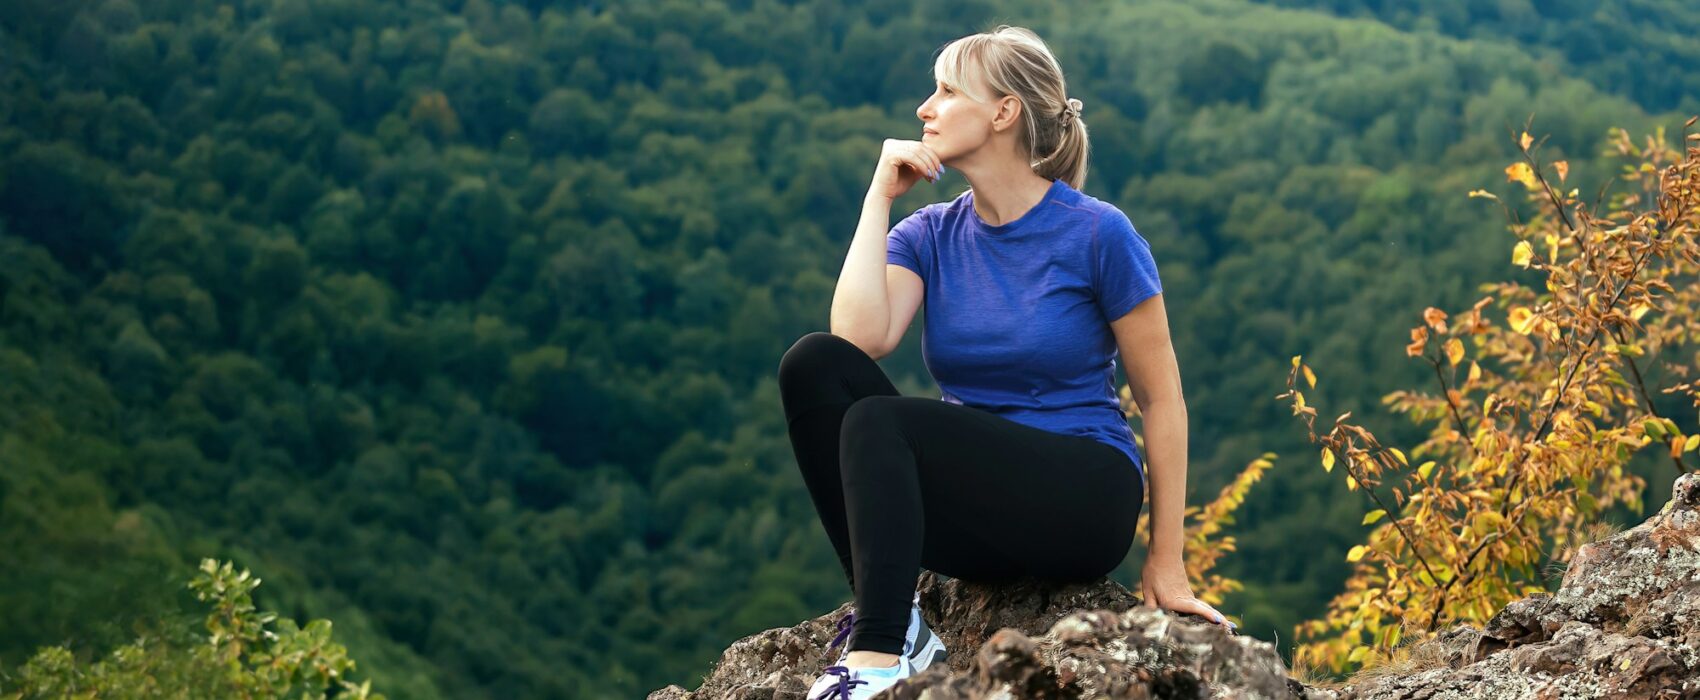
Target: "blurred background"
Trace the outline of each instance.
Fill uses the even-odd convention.
[[[1204,502],[1263,451],[1280,455],[1235,517],[1238,548],[1216,570],[1246,583],[1221,609],[1289,657],[1294,624],[1320,614],[1345,577],[1367,499],[1324,472],[1282,393],[1291,356],[1302,354],[1320,377],[1308,400],[1326,420],[1347,410],[1389,444],[1414,445],[1425,428],[1377,409],[1390,390],[1435,390],[1431,369],[1402,351],[1424,308],[1467,309],[1485,281],[1514,278],[1504,212],[1470,190],[1521,194],[1503,175],[1524,125],[1585,192],[1609,188],[1619,163],[1600,154],[1610,126],[1643,136],[1700,111],[1700,6],[1657,0],[916,1],[6,0],[0,17],[0,670],[18,666],[42,645],[63,644],[90,660],[146,631],[195,628],[204,613],[184,586],[200,557],[229,558],[265,579],[258,604],[293,619],[329,618],[365,677],[393,698],[633,698],[672,682],[691,688],[736,638],[829,612],[850,594],[795,467],[775,386],[778,358],[803,333],[826,329],[831,296],[883,138],[917,138],[934,53],[949,40],[1006,23],[1034,28],[1059,57],[1093,140],[1086,193],[1119,206],[1154,247],[1191,416],[1188,503]],[[938,397],[919,355],[924,314],[884,366],[906,394]],[[905,195],[892,218],[955,195],[966,183],[954,174]],[[1646,454],[1649,509],[1663,505],[1673,476]],[[1144,534],[1114,578],[1137,592]],[[1695,410],[1675,400],[1659,412],[1689,422]],[[1608,518],[1632,525],[1650,513],[1616,512]]]

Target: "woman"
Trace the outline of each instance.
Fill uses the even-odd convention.
[[[1061,581],[1094,581],[1119,565],[1134,537],[1148,477],[1116,395],[1115,359],[1124,357],[1131,389],[1147,427],[1152,496],[1151,543],[1141,582],[1145,605],[1194,614],[1231,626],[1219,612],[1193,596],[1182,563],[1182,517],[1186,471],[1186,413],[1155,265],[1146,243],[1119,209],[1080,192],[1087,170],[1088,139],[1079,101],[1067,98],[1061,69],[1043,41],[1027,29],[1004,26],[948,43],[935,62],[936,91],[916,110],[924,128],[920,141],[886,140],[831,304],[831,333],[812,333],[795,342],[780,362],[779,376],[791,441],[806,484],[856,598],[843,656],[816,681],[808,697],[868,698],[944,656],[944,648],[922,623],[913,590],[920,567],[967,581],[1001,581],[1029,575]],[[924,299],[928,312],[922,352],[943,400],[901,396],[875,362],[896,348]],[[972,185],[954,200],[925,206],[886,231],[892,203],[922,178],[935,183],[948,165]]]

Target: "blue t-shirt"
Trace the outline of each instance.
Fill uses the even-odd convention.
[[[888,235],[888,262],[915,271],[924,282],[923,360],[946,401],[984,410],[1019,423],[1062,434],[1088,436],[1124,451],[1144,476],[1144,467],[1116,393],[1117,343],[1109,324],[1162,289],[1148,244],[1117,207],[1079,192],[1058,178],[1037,205],[1017,219],[998,226],[987,225],[974,210],[972,192],[919,209],[896,224]]]

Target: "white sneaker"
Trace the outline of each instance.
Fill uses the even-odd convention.
[[[895,666],[884,668],[848,668],[842,665],[829,666],[810,688],[806,700],[864,700],[897,684],[900,680],[910,677],[917,672],[907,656],[900,656]]]
[[[827,667],[811,686],[806,696],[807,700],[861,700],[892,686],[899,680],[909,677],[946,658],[948,653],[941,640],[927,626],[920,612],[918,592],[912,604],[909,628],[906,632],[904,648],[895,666],[883,668],[847,668],[844,662],[849,653],[848,647],[840,653],[835,664]],[[854,611],[850,611],[838,622],[839,633],[829,647],[835,646],[847,639],[854,619]]]

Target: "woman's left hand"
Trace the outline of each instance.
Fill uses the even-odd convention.
[[[1149,560],[1143,568],[1141,579],[1141,591],[1144,601],[1144,607],[1159,608],[1200,615],[1206,619],[1227,626],[1231,631],[1238,627],[1211,606],[1193,595],[1183,566],[1180,562],[1162,563]]]

